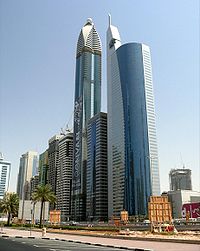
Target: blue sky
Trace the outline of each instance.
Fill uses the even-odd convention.
[[[178,168],[184,165],[192,170],[193,190],[200,190],[199,135],[199,11],[199,0],[139,0],[109,1],[105,0],[81,1],[75,0],[71,1],[63,0],[0,0],[0,150],[4,155],[6,160],[12,161],[12,168],[10,190],[15,192],[19,165],[19,159],[21,155],[29,150],[35,150],[41,153],[47,148],[49,138],[60,132],[60,128],[65,126],[70,119],[73,109],[74,91],[75,57],[76,45],[79,33],[87,18],[91,17],[101,38],[103,51],[102,96],[102,111],[106,111],[106,63],[105,59],[106,51],[106,31],[108,24],[108,13],[112,14],[112,23],[118,27],[123,43],[130,42],[143,42],[151,47],[157,128],[161,182],[161,190],[168,190],[169,183],[168,174],[171,168]]]

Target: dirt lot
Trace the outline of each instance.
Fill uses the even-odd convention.
[[[140,238],[150,238],[148,239],[154,238],[171,239],[190,240],[200,240],[200,231],[190,231],[178,232],[177,234],[167,233],[158,234],[149,232],[150,231],[121,231],[121,234],[120,232],[98,231],[76,230],[66,230],[52,229],[48,229],[48,232],[60,233],[71,234],[83,235],[106,236],[124,236]]]

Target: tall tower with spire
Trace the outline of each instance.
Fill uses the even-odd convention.
[[[125,167],[124,152],[125,145],[124,136],[124,125],[123,104],[120,79],[119,72],[117,71],[118,65],[116,51],[121,45],[121,40],[120,35],[117,28],[111,24],[111,17],[109,14],[109,26],[107,32],[107,110],[108,114],[107,123],[108,130],[107,134],[108,159],[108,216],[110,217],[116,213],[115,207],[120,208],[118,211],[123,210],[124,186],[124,165]],[[120,190],[120,184],[123,187]]]
[[[122,45],[119,33],[117,28],[111,24],[111,18],[109,15],[109,26],[107,32],[107,79],[108,91],[107,95],[108,115],[108,211],[109,217],[113,216],[119,216],[121,211],[124,209],[128,211],[129,215],[147,215],[148,201],[150,195],[160,195],[160,186],[157,147],[153,89],[150,50],[148,46],[140,43],[128,43]]]
[[[88,18],[86,23],[81,30],[79,36],[77,45],[76,58],[75,92],[74,111],[74,156],[73,161],[72,184],[72,218],[79,221],[81,220],[85,220],[86,208],[86,177],[87,155],[87,132],[86,130],[89,119],[100,112],[101,104],[101,41],[91,18]]]

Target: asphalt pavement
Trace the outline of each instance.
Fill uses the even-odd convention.
[[[13,238],[15,237],[7,238],[1,238],[0,236],[0,251],[37,251],[68,251],[122,251],[122,249],[107,247],[105,245],[105,247],[97,245],[88,244],[71,242],[67,241],[56,240],[40,239],[20,238]]]
[[[7,240],[9,239],[4,239],[0,237],[0,251],[27,251],[27,250],[31,251],[35,251],[38,249],[35,247],[27,247],[27,245],[23,245],[25,244],[18,242],[20,243],[16,243],[11,240],[12,239]]]

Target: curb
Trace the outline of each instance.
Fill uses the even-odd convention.
[[[47,230],[47,233],[52,234],[62,234],[66,235],[83,236],[92,237],[105,238],[116,239],[131,240],[156,242],[163,242],[180,243],[200,245],[200,240],[196,240],[178,239],[170,239],[164,238],[164,239],[160,237],[161,238],[151,237],[144,237],[126,236],[119,236],[102,235],[94,234],[76,233],[62,233],[58,232],[50,231]],[[5,235],[5,232],[1,233],[0,232],[0,236],[4,233]],[[38,232],[37,230],[33,230],[33,231]],[[25,231],[27,231],[26,229]],[[59,239],[58,237],[57,239]]]
[[[126,250],[139,251],[154,251],[151,249],[135,248],[126,247],[118,246],[110,245],[106,245],[98,243],[93,243],[78,241],[69,240],[56,238],[55,239],[51,239],[51,240],[55,240],[64,241],[76,243],[89,245],[98,246],[105,247],[114,248]]]
[[[5,235],[0,236],[4,238],[9,238],[11,236]]]
[[[80,236],[94,237],[105,238],[115,239],[130,240],[144,241],[161,242],[181,243],[190,244],[196,244],[200,245],[200,240],[196,240],[178,239],[167,239],[151,237],[143,237],[125,236],[113,236],[99,235],[95,234],[73,233],[63,233],[47,231],[47,233],[54,234],[60,234]],[[146,250],[148,251],[148,249]]]

